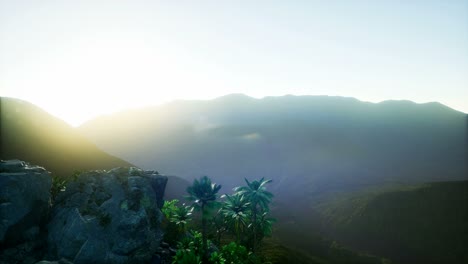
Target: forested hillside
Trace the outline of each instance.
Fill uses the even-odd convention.
[[[399,263],[466,263],[468,259],[468,180],[458,182],[440,182],[407,187],[397,187],[374,189],[351,194],[344,194],[317,206],[324,219],[324,226],[330,235],[357,249],[366,249],[376,254],[391,258]]]

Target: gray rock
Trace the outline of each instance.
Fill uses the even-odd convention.
[[[162,215],[161,210],[167,177],[135,168],[117,168],[107,172],[103,171],[96,171],[84,173],[78,176],[76,180],[68,183],[66,190],[58,195],[52,213],[52,217],[48,226],[48,244],[49,256],[53,259],[66,258],[76,264],[87,263],[148,263],[156,252],[162,239],[163,233],[160,226]]]
[[[27,165],[24,161],[20,161],[20,160],[15,159],[13,160],[5,160],[7,161],[1,160],[0,163],[0,172],[19,172],[23,170],[24,170]]]
[[[44,168],[30,165],[25,162],[17,160],[10,160],[8,161],[0,161],[0,243],[5,247],[13,246],[23,242],[30,241],[36,239],[44,225],[49,211],[50,197],[51,179],[50,175]]]
[[[36,263],[34,264],[73,264],[73,263],[67,260],[62,258],[63,259],[61,259],[57,261],[49,261],[43,260]]]

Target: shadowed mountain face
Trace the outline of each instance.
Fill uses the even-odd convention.
[[[62,121],[52,116],[41,109],[27,102],[16,99],[0,97],[0,159],[18,159],[27,161],[44,167],[48,170],[57,175],[66,176],[70,175],[76,170],[107,169],[123,166],[132,166],[127,162],[105,153],[88,140],[82,136],[74,129]]]
[[[466,115],[437,103],[417,104],[407,101],[388,101],[377,104],[362,102],[352,98],[317,96],[295,96],[269,97],[259,100],[241,95],[230,95],[209,101],[180,101],[158,107],[129,111],[98,118],[85,124],[79,128],[82,133],[103,149],[144,168],[154,168],[190,179],[205,174],[230,187],[242,183],[242,177],[265,177],[274,179],[273,189],[290,194],[323,192],[330,189],[352,188],[376,184],[401,182],[406,183],[464,179],[466,175]]]
[[[364,249],[382,256],[391,256],[398,263],[468,263],[468,181],[450,181],[388,188],[372,189],[356,193],[350,193],[339,195],[317,207],[330,227],[331,236],[337,238],[356,249]]]

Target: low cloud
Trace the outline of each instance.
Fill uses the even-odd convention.
[[[218,127],[220,125],[208,121],[208,118],[207,118],[203,116],[199,116],[196,120],[193,126],[194,131],[198,133],[213,129]]]
[[[242,139],[251,141],[260,139],[261,137],[261,135],[260,134],[255,132],[256,133],[251,133],[243,135],[242,138]]]

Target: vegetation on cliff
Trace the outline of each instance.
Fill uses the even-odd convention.
[[[174,264],[199,263],[226,264],[230,263],[249,264],[270,263],[274,264],[287,263],[308,263],[333,264],[356,263],[382,264],[391,263],[389,260],[380,258],[367,254],[358,253],[345,248],[335,241],[326,240],[321,238],[315,242],[319,247],[314,248],[312,254],[299,251],[286,247],[283,243],[273,236],[273,223],[277,220],[270,216],[270,205],[274,194],[265,189],[271,181],[263,179],[251,181],[245,179],[246,185],[234,188],[234,193],[222,195],[219,200],[217,196],[221,186],[211,182],[210,178],[205,176],[200,179],[195,179],[193,185],[187,187],[188,197],[193,203],[189,206],[176,199],[165,202],[162,211],[166,218],[164,222],[165,230],[165,240],[177,248],[173,261]],[[200,214],[194,214],[197,210]]]
[[[269,217],[269,205],[273,196],[266,188],[266,184],[271,182],[263,179],[251,182],[246,180],[247,186],[235,188],[235,193],[231,195],[222,195],[223,201],[218,201],[217,195],[222,186],[211,182],[210,178],[204,176],[200,180],[196,179],[187,189],[188,194],[187,198],[192,202],[191,206],[177,205],[178,200],[166,201],[162,210],[168,220],[166,238],[170,242],[177,244],[178,249],[173,263],[262,263],[261,259],[253,253],[257,244],[261,242],[264,237],[271,234],[271,226],[274,220]],[[193,225],[191,230],[187,232],[187,226],[192,219],[194,209],[200,212],[200,217],[194,221],[201,221],[201,233],[193,230],[199,228],[198,224]]]

